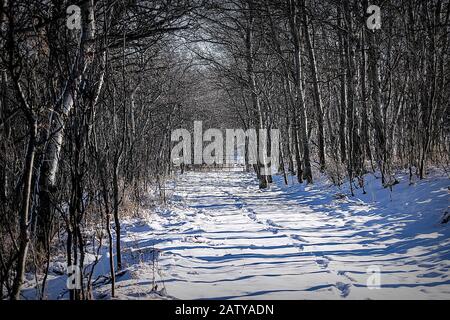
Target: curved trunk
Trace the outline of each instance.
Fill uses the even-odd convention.
[[[92,58],[94,54],[94,45],[93,40],[95,36],[94,1],[90,0],[84,2],[81,9],[82,19],[82,28],[79,54],[71,68],[71,73],[63,91],[61,101],[54,109],[50,117],[51,121],[49,128],[49,140],[45,151],[43,164],[41,168],[39,186],[39,202],[38,215],[40,242],[45,244],[45,239],[42,239],[42,230],[48,230],[50,222],[51,210],[52,194],[55,190],[57,173],[59,166],[64,136],[65,127],[69,116],[72,110],[77,97],[77,93],[87,69],[92,62]]]

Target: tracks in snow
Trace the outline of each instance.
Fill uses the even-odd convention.
[[[274,234],[278,234],[279,233],[287,237],[293,241],[292,246],[297,248],[301,253],[309,242],[297,234],[291,234],[282,226],[269,219],[259,219],[256,211],[248,205],[242,197],[220,187],[215,187],[221,192],[227,195],[229,198],[234,200],[238,209],[242,211],[242,214],[248,217],[252,221],[263,226],[265,230]],[[344,298],[349,296],[352,285],[350,281],[354,279],[348,277],[345,273],[329,268],[330,258],[326,256],[311,252],[310,254],[314,257],[315,263],[322,269],[329,273],[331,273],[340,280],[336,282],[333,286],[339,296]]]
[[[349,298],[353,299],[406,298],[441,298],[450,292],[449,247],[450,243],[448,230],[425,225],[422,231],[411,229],[425,222],[416,220],[429,212],[429,197],[444,204],[444,182],[434,185],[427,185],[415,191],[410,187],[403,196],[409,199],[422,199],[423,209],[418,213],[416,203],[412,213],[404,210],[400,202],[397,208],[379,207],[372,201],[336,200],[325,190],[297,186],[284,190],[276,187],[259,192],[256,179],[251,175],[239,172],[195,173],[181,175],[171,209],[151,215],[148,229],[127,230],[123,240],[136,239],[127,244],[131,247],[155,247],[162,252],[159,263],[162,278],[170,295],[183,299],[322,299]],[[383,290],[369,290],[366,284],[369,276],[367,272],[373,266],[381,267]],[[148,274],[144,266],[135,266],[136,272],[148,283]]]

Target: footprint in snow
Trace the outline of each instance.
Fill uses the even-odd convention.
[[[273,227],[277,227],[280,228],[281,226],[272,221],[273,220],[267,219],[266,222],[267,224]]]
[[[337,274],[346,278],[350,280],[351,281],[355,282],[356,280],[351,277],[348,274],[347,276],[347,271],[338,271]]]
[[[290,235],[291,239],[302,242],[306,243],[309,242],[305,240],[305,239],[298,235]]]
[[[192,271],[188,271],[187,273],[191,275],[196,275],[200,274],[196,271],[194,270]]]
[[[275,228],[271,227],[270,227],[266,229],[268,231],[274,233],[272,234],[277,234],[279,230]]]
[[[255,220],[256,220],[256,215],[253,213],[249,213],[248,216],[250,219]]]
[[[339,295],[344,298],[348,296],[350,294],[350,290],[351,284],[341,283],[343,282],[337,282],[335,286],[339,291]]]
[[[326,269],[328,267],[329,261],[327,258],[320,258],[316,259],[316,262],[321,268]]]
[[[187,236],[182,239],[186,242],[201,243],[207,243],[211,242],[207,239],[198,235],[194,235],[196,236]]]

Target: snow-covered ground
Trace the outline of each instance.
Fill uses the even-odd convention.
[[[130,220],[123,225],[123,241],[127,271],[125,275],[118,278],[117,294],[120,299],[154,298],[159,296],[150,292],[156,282],[163,296],[184,299],[414,299],[450,299],[450,223],[440,225],[440,218],[449,206],[449,179],[444,177],[432,177],[410,186],[407,177],[399,176],[400,184],[393,186],[393,192],[381,187],[381,183],[372,176],[367,177],[367,194],[363,195],[361,190],[357,190],[355,198],[342,196],[347,192],[320,182],[311,186],[293,185],[285,187],[279,178],[269,190],[260,191],[254,175],[241,172],[190,172],[179,177],[171,204],[168,208],[149,211],[148,219]],[[96,288],[97,298],[108,297],[109,285]],[[108,273],[106,255],[95,273]],[[64,282],[61,277],[51,277],[49,286]],[[377,278],[381,284],[377,290]]]
[[[151,217],[147,226],[130,224],[126,228],[124,241],[129,248],[156,248],[160,251],[158,265],[158,280],[162,280],[168,294],[177,298],[186,299],[210,298],[219,299],[251,298],[260,299],[322,299],[349,298],[354,299],[375,298],[450,298],[450,226],[438,223],[449,202],[449,180],[445,178],[432,178],[409,187],[407,178],[393,188],[393,192],[382,188],[379,180],[368,178],[366,196],[359,190],[354,198],[335,199],[336,188],[327,188],[324,184],[307,187],[296,185],[284,188],[280,182],[267,191],[260,191],[253,175],[240,172],[191,173],[182,176],[177,184],[176,197],[180,201],[170,210],[162,211]],[[140,281],[151,275],[153,266],[133,265],[133,269]],[[380,269],[380,289],[368,289],[376,286],[377,278],[372,272]],[[122,292],[126,297],[126,286]]]

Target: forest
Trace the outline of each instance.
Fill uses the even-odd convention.
[[[64,291],[64,299],[83,300],[102,298],[96,290],[104,285],[110,298],[123,297],[118,285],[130,266],[134,242],[126,240],[130,219],[141,219],[150,208],[164,209],[175,205],[171,187],[179,179],[185,179],[185,185],[206,186],[212,168],[220,172],[222,163],[180,166],[171,159],[173,131],[181,128],[194,132],[194,121],[203,121],[203,129],[278,129],[280,133],[277,173],[260,170],[263,164],[246,162],[241,176],[234,176],[236,183],[248,183],[263,200],[278,186],[285,188],[295,185],[306,192],[326,179],[345,199],[372,193],[372,187],[384,192],[424,183],[423,192],[432,191],[431,178],[437,171],[442,178],[439,215],[448,209],[450,146],[450,36],[450,1],[443,0],[120,0],[0,0],[0,300],[51,299],[51,280],[76,268],[79,284]],[[440,233],[441,263],[449,260],[447,224]],[[151,245],[149,262],[154,272],[158,241]],[[260,219],[274,235],[273,228],[281,228],[274,218]],[[341,281],[332,281],[341,296],[347,296],[350,291]],[[316,262],[321,267],[333,264],[320,256]],[[149,290],[165,296],[157,285],[153,283]],[[258,212],[249,212],[244,214],[257,222]],[[101,273],[97,271],[104,258],[107,270]],[[240,195],[231,196],[232,188],[223,192],[236,201]],[[259,139],[254,146],[258,150],[266,147]],[[66,267],[55,271],[55,261]],[[184,193],[187,199],[200,189]],[[176,221],[184,224],[183,211]],[[448,264],[441,273],[449,276]],[[448,293],[448,280],[441,289]],[[281,207],[291,200],[279,200]]]

